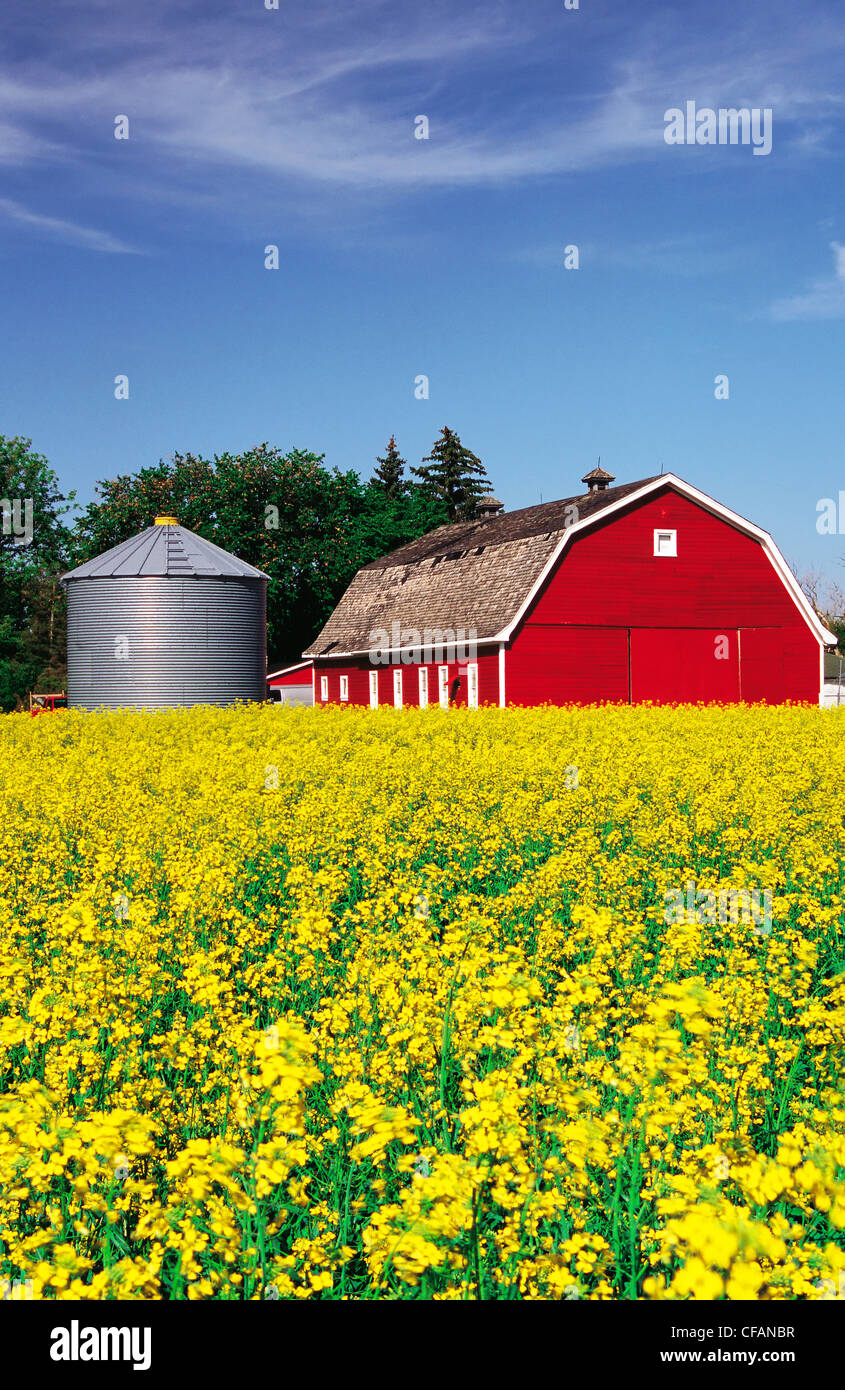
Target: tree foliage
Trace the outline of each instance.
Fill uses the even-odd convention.
[[[445,505],[450,520],[470,519],[475,513],[475,507],[479,497],[490,491],[491,484],[481,460],[462,444],[460,437],[448,427],[444,426],[429,455],[422,460],[422,467],[412,469],[413,473],[421,479],[423,487],[427,489]]]
[[[265,442],[240,455],[222,454],[210,460],[190,454],[178,454],[151,467],[98,484],[99,496],[79,520],[75,539],[77,562],[94,556],[149,527],[157,514],[174,514],[183,525],[268,574],[268,652],[272,665],[297,660],[325,621],[360,566],[447,520],[445,508],[416,489],[401,489],[392,497],[376,479],[364,485],[356,473],[324,468],[324,456],[297,449],[284,453]]]
[[[395,498],[403,488],[405,482],[404,471],[407,462],[400,454],[395,441],[395,436],[391,435],[384,458],[378,455],[376,461],[380,466],[375,470],[374,480],[382,486],[388,497]]]
[[[794,573],[805,595],[824,624],[837,638],[839,653],[845,654],[845,592],[839,584],[820,571],[812,568],[800,575],[794,567]]]
[[[25,703],[28,692],[37,686],[61,689],[65,680],[64,652],[65,598],[58,578],[68,566],[71,549],[71,532],[65,520],[73,505],[74,492],[65,497],[60,493],[56,476],[43,456],[33,451],[30,438],[0,436],[0,708],[8,710]]]
[[[96,499],[83,510],[72,531],[64,522],[75,494],[63,499],[47,460],[32,451],[29,439],[0,439],[0,499],[19,502],[21,520],[26,517],[25,499],[32,500],[32,536],[23,544],[8,524],[0,534],[0,709],[14,708],[35,688],[61,689],[65,683],[66,611],[60,574],[147,529],[158,514],[175,514],[179,523],[268,574],[268,658],[274,666],[297,660],[318,632],[358,570],[363,565],[470,511],[475,499],[488,485],[482,465],[451,431],[445,428],[414,483],[405,476],[406,464],[392,435],[374,476],[364,483],[356,472],[326,468],[323,455],[296,448],[285,452],[265,442],[240,454],[225,453],[208,459],[191,453],[176,454],[134,474],[123,474],[97,484]]]

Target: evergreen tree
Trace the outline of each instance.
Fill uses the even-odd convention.
[[[411,471],[422,480],[422,487],[430,490],[445,503],[450,520],[470,519],[474,516],[476,503],[479,497],[493,489],[483,465],[478,457],[463,445],[458,435],[447,427],[443,427],[440,437],[432,447],[431,453],[422,460],[423,467]]]
[[[374,471],[374,478],[384,489],[388,497],[395,498],[403,486],[406,461],[400,454],[395,442],[395,436],[391,435],[384,458],[377,455],[377,463],[381,466]]]

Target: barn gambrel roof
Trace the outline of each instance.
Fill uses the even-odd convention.
[[[317,638],[303,654],[304,658],[366,656],[379,629],[390,633],[395,622],[402,632],[475,630],[477,644],[508,641],[570,541],[596,523],[668,486],[759,541],[815,637],[824,645],[836,644],[836,637],[824,627],[769,534],[673,474],[669,473],[484,519],[444,526],[361,568]]]

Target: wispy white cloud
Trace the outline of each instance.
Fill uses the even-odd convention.
[[[79,225],[73,222],[33,212],[14,200],[0,197],[0,218],[30,227],[38,233],[71,245],[76,245],[94,251],[118,254],[138,254],[137,250],[107,232]]]
[[[233,182],[242,198],[266,206],[282,190],[293,200],[344,194],[359,201],[429,190],[492,187],[647,160],[678,164],[691,153],[672,150],[663,142],[663,111],[693,98],[698,104],[772,106],[777,149],[808,159],[822,151],[844,112],[835,73],[845,47],[845,24],[828,16],[806,25],[788,4],[779,11],[777,36],[765,41],[753,21],[738,16],[728,38],[717,25],[692,31],[669,9],[630,22],[597,9],[592,29],[557,5],[517,8],[503,0],[467,0],[459,9],[445,0],[354,0],[346,7],[324,0],[275,12],[256,7],[247,13],[205,0],[154,0],[110,26],[105,0],[72,6],[54,51],[45,53],[22,41],[19,60],[0,81],[0,161],[18,165],[39,161],[79,171],[79,187],[153,207],[190,202],[231,217]],[[124,112],[132,118],[132,140],[122,147],[109,138],[111,117]],[[431,139],[415,141],[412,122],[418,113],[430,116]],[[27,40],[36,27],[26,11],[20,23]]]
[[[778,321],[833,319],[845,316],[845,246],[833,240],[829,245],[834,254],[834,272],[832,276],[816,280],[806,293],[784,298],[777,301],[771,306],[771,316]]]
[[[40,159],[55,158],[61,154],[61,146],[39,136],[34,130],[28,129],[21,120],[9,119],[0,119],[0,165],[15,166],[27,166]]]

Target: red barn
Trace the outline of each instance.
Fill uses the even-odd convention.
[[[597,468],[583,478],[590,490],[575,497],[504,514],[495,498],[482,498],[476,519],[442,527],[361,569],[304,658],[313,658],[315,702],[402,705],[588,703],[822,701],[824,651],[837,640],[819,620],[770,535],[672,473],[613,487],[613,476]]]

